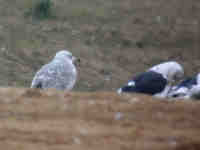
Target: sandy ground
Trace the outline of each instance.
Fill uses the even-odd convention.
[[[103,92],[95,93],[63,93],[52,90],[44,91],[40,91],[28,89],[0,88],[0,147],[5,150],[17,149],[24,150],[67,150],[65,149],[74,150],[132,150],[200,150],[200,126],[199,113],[200,101],[172,101],[164,99],[154,99],[150,96],[138,95],[127,95],[125,94],[120,96],[114,93]]]

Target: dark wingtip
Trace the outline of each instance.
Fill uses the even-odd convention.
[[[42,83],[40,82],[34,87],[36,88],[40,88],[41,90],[42,86]]]

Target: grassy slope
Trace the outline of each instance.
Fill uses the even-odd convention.
[[[0,74],[0,85],[7,86],[28,87],[36,70],[49,61],[58,50],[63,49],[69,49],[73,54],[81,59],[81,65],[79,69],[79,80],[75,88],[76,91],[114,90],[129,79],[134,74],[142,71],[154,64],[168,60],[176,60],[183,64],[186,70],[187,76],[195,72],[199,71],[200,58],[199,49],[199,12],[200,2],[196,0],[189,1],[185,0],[180,0],[176,1],[172,0],[128,0],[124,1],[120,0],[61,0],[54,1],[53,15],[56,17],[45,20],[36,20],[31,17],[24,17],[24,15],[34,4],[34,0],[27,1],[25,0],[0,0]]]

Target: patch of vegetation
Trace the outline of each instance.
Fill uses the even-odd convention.
[[[32,16],[37,19],[47,19],[53,17],[52,10],[53,5],[52,0],[37,0],[36,2],[32,3],[31,7],[26,11],[25,12],[25,16]]]
[[[138,41],[135,43],[138,48],[143,48],[147,46],[159,47],[161,43],[161,42],[158,35],[157,35],[152,31],[148,31],[150,32],[146,32],[142,38]]]

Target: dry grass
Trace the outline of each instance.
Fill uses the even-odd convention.
[[[100,0],[102,1],[88,0],[83,1],[75,0],[53,1],[54,3],[52,10],[53,17],[46,20],[38,20],[31,17],[25,17],[25,13],[33,7],[37,1],[33,0],[28,1],[22,0],[14,2],[10,0],[0,0],[0,66],[1,70],[0,79],[1,86],[29,87],[35,72],[44,64],[48,62],[59,49],[69,49],[75,55],[81,59],[81,66],[79,69],[79,80],[74,90],[77,91],[114,91],[135,74],[143,71],[147,68],[155,64],[168,60],[176,60],[183,64],[186,70],[186,74],[189,75],[199,71],[199,9],[199,1],[195,0],[191,1],[181,0],[176,1],[154,0],[145,1],[131,0],[122,1],[120,0]]]

